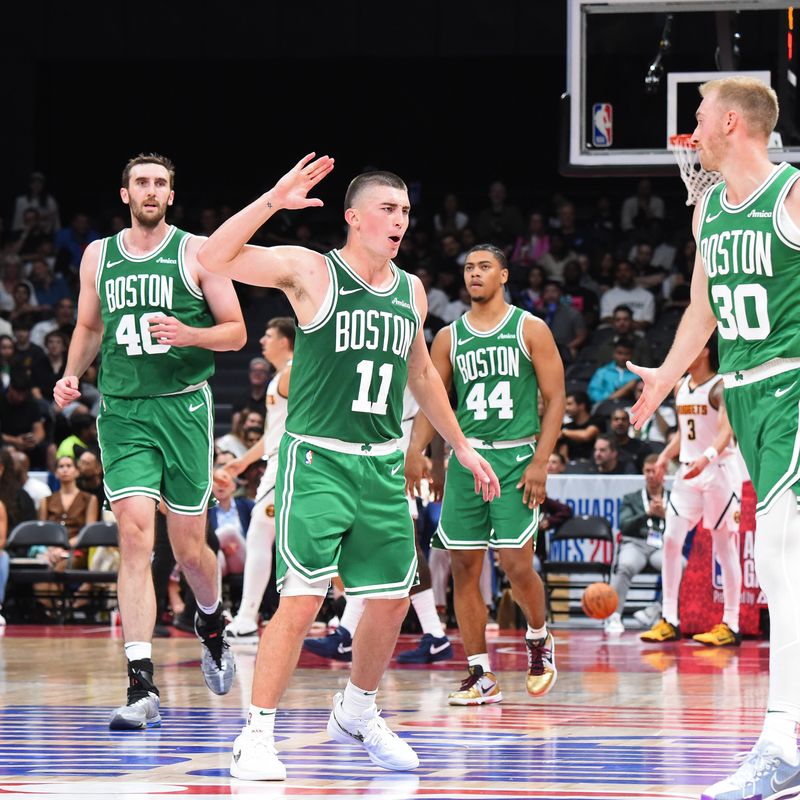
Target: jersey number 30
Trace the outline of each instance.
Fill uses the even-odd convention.
[[[133,356],[140,355],[144,352],[148,354],[162,354],[167,352],[172,346],[154,343],[150,334],[149,321],[152,317],[162,316],[162,312],[146,312],[137,318],[134,314],[126,314],[121,317],[116,332],[116,340],[117,344],[125,346],[127,356]]]
[[[717,308],[718,316],[718,330],[721,337],[727,340],[732,340],[739,337],[748,341],[758,341],[766,339],[770,332],[771,327],[768,315],[767,290],[761,284],[739,284],[733,290],[723,283],[711,287],[711,296]],[[756,324],[751,324],[751,318]]]

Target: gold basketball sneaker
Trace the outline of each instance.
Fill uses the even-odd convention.
[[[692,638],[696,641],[708,646],[716,647],[737,646],[741,644],[742,638],[741,634],[732,630],[726,623],[722,622],[713,626],[711,630],[707,632],[694,635]]]
[[[528,652],[528,672],[526,678],[526,688],[529,695],[534,696],[544,695],[554,687],[557,681],[557,671],[555,661],[555,645],[552,633],[548,633],[545,638],[536,640],[526,639],[525,641]]]
[[[448,701],[450,705],[469,706],[502,702],[503,697],[495,675],[489,671],[485,673],[480,665],[469,666],[469,676],[463,680],[460,689],[449,694]]]

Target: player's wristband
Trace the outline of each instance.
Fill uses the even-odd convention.
[[[703,455],[708,459],[709,463],[714,461],[718,456],[719,454],[716,448],[712,446],[710,446],[704,450]]]

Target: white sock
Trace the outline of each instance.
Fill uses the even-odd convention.
[[[349,680],[343,694],[342,710],[345,715],[351,718],[360,718],[367,715],[370,710],[375,708],[377,689],[372,691],[366,691],[356,686]]]
[[[354,637],[356,629],[365,610],[366,598],[359,596],[357,597],[348,597],[345,608],[340,620],[340,626],[343,627],[350,633],[351,637]]]
[[[433,590],[432,588],[418,593],[411,596],[411,601],[420,623],[423,633],[432,635],[435,638],[441,638],[445,636],[445,632],[442,626],[437,613]]]
[[[762,741],[766,740],[780,748],[784,760],[792,764],[797,764],[799,760],[797,749],[797,721],[786,712],[768,710],[766,716],[763,729],[759,739]]]
[[[547,634],[547,628],[546,623],[540,628],[533,628],[529,623],[527,627],[526,639],[533,640],[538,640],[546,638]]]
[[[124,648],[128,661],[135,661],[143,659],[152,659],[152,644],[149,642],[139,642],[135,641],[125,643]]]
[[[481,665],[484,673],[492,672],[488,652],[479,654],[468,656],[468,663],[469,667]]]
[[[219,597],[217,598],[211,606],[205,606],[197,602],[197,609],[207,616],[213,616],[217,611],[220,605]]]
[[[254,731],[272,736],[274,735],[274,728],[276,712],[276,708],[264,708],[251,704],[249,707],[247,718],[247,727]]]

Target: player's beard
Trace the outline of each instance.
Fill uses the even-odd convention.
[[[148,214],[145,213],[143,204],[139,205],[131,202],[130,205],[132,215],[142,227],[154,229],[158,226],[165,217],[167,207],[165,204],[163,207],[159,204],[158,215]]]

